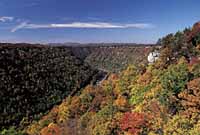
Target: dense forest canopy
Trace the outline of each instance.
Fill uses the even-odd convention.
[[[60,47],[52,47],[21,45],[4,45],[4,44],[0,46],[0,80],[0,96],[1,94],[0,103],[0,128],[12,126],[23,126],[22,121],[25,120],[31,120],[39,118],[42,114],[46,112],[56,104],[61,102],[64,97],[88,84],[97,71],[92,69],[90,66],[79,60],[75,57],[69,49]]]

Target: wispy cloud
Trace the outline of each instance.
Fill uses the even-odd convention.
[[[22,22],[22,23],[18,25],[11,30],[11,32],[14,32],[20,29],[22,29],[26,27],[27,25],[27,23],[26,22]]]
[[[10,21],[14,20],[14,17],[7,16],[4,16],[0,17],[0,22],[3,22]]]
[[[88,23],[82,22],[78,22],[63,24],[33,24],[25,22],[22,22],[22,23],[18,25],[10,31],[12,32],[16,32],[17,30],[24,29],[34,29],[51,28],[88,28],[105,29],[115,29],[134,28],[141,29],[152,28],[155,27],[151,24],[145,23],[126,24],[117,24],[113,23],[97,22],[86,22]]]

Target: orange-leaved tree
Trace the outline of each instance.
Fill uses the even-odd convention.
[[[147,133],[151,126],[150,117],[148,114],[135,112],[126,112],[123,116],[120,123],[120,128],[125,132],[127,132],[133,135],[137,135],[141,133]]]

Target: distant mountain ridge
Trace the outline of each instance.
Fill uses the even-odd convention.
[[[105,43],[107,42],[103,43],[104,42],[100,43],[85,43],[71,42],[68,42],[64,43],[49,43],[46,45],[55,46],[62,46],[77,47],[92,47],[96,46],[94,47],[103,46],[153,46],[157,44],[150,44],[134,43]]]

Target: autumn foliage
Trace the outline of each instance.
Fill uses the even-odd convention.
[[[193,80],[189,82],[188,82],[187,86],[187,90],[186,90],[179,94],[179,96],[182,100],[181,101],[182,106],[183,106],[185,111],[183,112],[189,116],[190,116],[195,113],[195,114],[199,114],[200,112],[200,108],[199,110],[200,104],[200,78],[197,78]]]
[[[52,123],[47,126],[49,127],[45,127],[45,128],[41,130],[41,135],[62,135],[61,130],[58,126],[59,125],[57,125],[53,123]]]
[[[147,132],[147,131],[150,126],[150,118],[147,114],[134,112],[126,112],[123,116],[121,120],[120,127],[121,129],[130,133],[133,135],[138,135],[138,134],[143,132]]]

